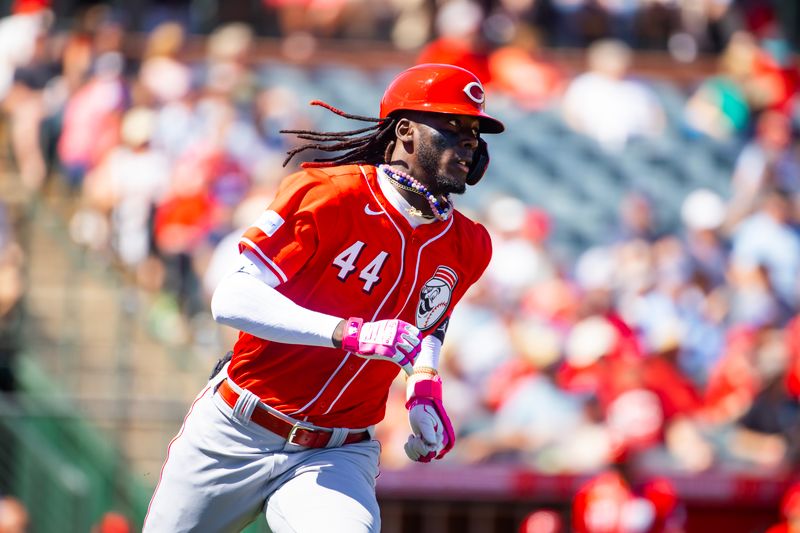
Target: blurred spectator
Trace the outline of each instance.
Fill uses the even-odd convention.
[[[755,370],[760,386],[748,409],[738,421],[732,436],[731,451],[735,458],[754,463],[763,469],[772,469],[785,468],[789,470],[796,468],[800,460],[800,403],[795,395],[791,393],[787,386],[787,377],[789,357],[788,350],[790,344],[786,342],[784,332],[779,330],[768,330],[760,333],[760,342],[755,355]]]
[[[758,211],[744,219],[735,229],[732,238],[731,267],[731,277],[734,283],[734,296],[733,315],[734,320],[760,324],[769,323],[779,324],[786,319],[787,310],[796,308],[800,294],[800,238],[791,225],[791,199],[784,189],[771,188],[764,191],[760,198],[760,206]]]
[[[561,517],[557,512],[549,510],[537,510],[526,516],[520,525],[518,533],[561,533],[563,530],[563,521]]]
[[[201,278],[203,304],[207,309],[210,304],[213,292],[223,277],[231,273],[233,265],[237,264],[239,253],[238,242],[243,233],[258,217],[270,203],[275,194],[273,190],[254,189],[236,208],[233,214],[232,221],[235,228],[220,239],[210,252],[207,262],[204,266],[196,265],[201,261],[195,261],[198,274]],[[239,332],[233,328],[222,326],[213,323],[203,327],[206,331],[201,333],[215,341],[221,346],[232,346],[237,339]]]
[[[9,114],[11,146],[23,185],[30,190],[37,190],[45,181],[47,169],[40,133],[42,122],[45,118],[46,110],[44,95],[48,82],[56,73],[56,66],[52,61],[50,45],[45,24],[36,30],[29,55],[23,59],[18,57],[13,74],[13,80],[0,97],[5,96],[2,107]],[[0,42],[4,25],[0,21]],[[20,41],[26,40],[20,35]],[[20,46],[18,42],[12,48]]]
[[[790,485],[782,497],[780,505],[780,513],[782,522],[769,528],[766,533],[794,533],[800,529],[800,483],[796,482]]]
[[[179,24],[182,28],[187,28],[193,23],[197,24],[202,16],[199,12],[203,11],[203,7],[193,6],[191,0],[150,0],[144,4],[143,15],[142,28],[145,32],[149,32],[153,31],[163,24],[168,23]],[[137,6],[126,6],[135,10]],[[209,6],[204,9],[214,9]]]
[[[506,326],[506,317],[498,314],[492,304],[490,299],[476,298],[463,301],[458,312],[454,314],[448,330],[447,342],[443,348],[442,362],[449,372],[470,387],[479,388],[493,368],[512,357],[511,337]],[[473,397],[471,403],[478,399]]]
[[[26,533],[29,529],[29,514],[24,504],[19,500],[12,496],[0,497],[0,533]]]
[[[182,98],[170,101],[154,109],[155,117],[154,128],[152,134],[152,143],[153,147],[163,152],[169,159],[173,164],[194,140],[198,136],[204,133],[198,129],[198,120],[195,114],[195,103],[191,95],[187,94]]]
[[[762,39],[760,48],[754,59],[753,70],[753,82],[757,90],[757,109],[772,110],[791,116],[798,103],[797,95],[800,88],[800,71],[787,41],[778,35],[768,35]]]
[[[571,468],[580,469],[590,464],[597,464],[592,450],[587,450],[589,457],[583,460],[574,453],[559,453],[564,449],[574,452],[585,443],[574,443],[577,434],[591,422],[585,417],[582,399],[559,388],[554,378],[562,340],[556,331],[544,324],[520,320],[513,323],[510,331],[515,350],[515,356],[496,367],[483,386],[486,407],[493,413],[487,425],[464,439],[464,449],[459,452],[469,461],[485,460],[500,461],[516,460],[535,465],[544,471],[560,471]],[[532,406],[549,405],[549,409],[537,409]]]
[[[751,109],[749,96],[753,62],[758,47],[751,35],[743,33],[734,34],[718,61],[718,73],[703,81],[687,101],[684,111],[684,119],[689,130],[722,141],[732,139],[744,133],[749,123]]]
[[[734,0],[721,0],[717,2],[692,2],[680,3],[676,6],[679,10],[680,28],[675,34],[683,40],[694,50],[693,54],[700,52],[718,53],[723,50],[731,37],[732,32],[743,28],[737,4],[742,3]]]
[[[741,326],[736,328],[731,328],[728,332],[721,356],[711,371],[705,390],[704,407],[698,414],[701,421],[717,425],[729,424],[740,418],[749,408],[760,386],[755,365],[755,355],[757,344],[757,333],[754,328]]]
[[[610,40],[602,40],[592,44],[587,50],[588,71],[577,76],[568,86],[562,104],[562,109],[566,122],[576,131],[594,138],[606,148],[613,151],[621,150],[629,139],[636,136],[658,137],[663,131],[665,124],[663,111],[655,95],[642,84],[628,78],[628,73],[631,62],[631,50],[621,42]]]
[[[720,233],[725,216],[725,206],[718,194],[706,189],[698,189],[689,194],[682,203],[681,216],[685,229],[682,241],[691,267],[685,285],[678,295],[678,307],[683,327],[679,363],[683,371],[699,386],[704,385],[709,372],[722,350],[724,322],[727,315],[727,302],[722,289],[726,282],[727,246]]]
[[[486,43],[482,40],[481,25],[483,18],[483,11],[479,4],[471,0],[451,0],[443,5],[437,13],[435,23],[437,38],[424,47],[417,58],[416,63],[440,63],[456,65],[472,72],[480,79],[483,84],[489,84],[492,80],[489,65],[489,53]]]
[[[552,36],[555,44],[559,46],[572,47],[583,47],[602,36],[609,36],[609,31],[607,14],[599,2],[588,0],[552,0],[552,5],[555,12],[554,25]]]
[[[592,478],[580,488],[573,501],[572,514],[572,524],[574,533],[680,533],[685,531],[685,512],[679,500],[677,492],[669,480],[662,478],[649,479],[640,485],[630,478],[629,466],[624,462],[616,464],[616,468],[607,470]]]
[[[537,35],[525,26],[520,26],[516,31],[513,41],[506,45],[492,51],[489,56],[488,65],[491,81],[490,89],[508,95],[519,108],[527,110],[536,110],[552,107],[561,96],[566,85],[566,75],[559,66],[542,58]]]
[[[657,396],[646,388],[642,364],[642,354],[632,332],[624,322],[610,310],[603,314],[591,315],[578,322],[570,331],[565,343],[565,359],[558,370],[557,383],[566,391],[592,400],[585,404],[589,418],[597,427],[596,432],[603,435],[595,447],[595,465],[584,464],[584,471],[599,468],[613,458],[617,450],[623,445],[633,451],[651,446],[659,440],[664,418],[662,407]],[[569,454],[563,460],[569,461]]]
[[[681,370],[676,363],[677,352],[680,348],[679,337],[675,336],[668,342],[664,343],[642,362],[642,384],[646,390],[652,391],[658,398],[665,424],[669,424],[675,418],[686,416],[692,416],[702,404],[701,396],[697,387]]]
[[[684,239],[686,247],[696,273],[703,278],[703,282],[710,286],[718,286],[724,282],[724,267],[726,259],[726,248],[720,232],[726,217],[726,207],[721,197],[713,191],[706,189],[696,189],[687,196],[681,206],[681,219],[685,228]]]
[[[112,244],[117,255],[124,265],[133,270],[149,256],[153,248],[151,241],[150,228],[152,211],[166,194],[170,187],[169,179],[170,169],[166,156],[150,147],[155,118],[151,110],[144,108],[132,108],[126,112],[122,119],[120,136],[121,144],[111,149],[99,164],[87,176],[84,189],[89,205],[110,216]]]
[[[127,100],[126,85],[122,77],[124,64],[124,59],[119,53],[111,52],[98,57],[92,77],[69,101],[64,113],[63,128],[58,147],[59,158],[69,187],[75,190],[81,185],[86,174],[90,170],[119,142],[119,129],[122,113]]]
[[[794,203],[800,196],[800,154],[794,142],[791,121],[783,114],[773,111],[766,111],[758,117],[755,128],[755,136],[742,150],[737,159],[732,179],[733,196],[730,202],[727,225],[730,229],[756,208],[758,200],[766,188],[781,188],[792,194]]]
[[[301,33],[306,33],[318,37],[328,38],[333,37],[336,33],[348,6],[348,0],[262,0],[263,4],[268,8],[276,11],[282,36],[289,37]]]
[[[139,80],[152,98],[152,104],[164,105],[181,99],[186,96],[191,86],[191,73],[189,67],[177,58],[184,43],[185,36],[183,28],[175,23],[166,23],[158,26],[149,34],[139,72]]]
[[[619,205],[619,225],[616,237],[617,242],[624,242],[639,239],[653,243],[660,235],[654,210],[653,201],[645,194],[637,191],[633,191],[625,194]]]
[[[14,74],[17,69],[31,64],[42,51],[42,39],[46,34],[53,17],[48,0],[14,0],[10,16],[0,19],[0,101],[6,96],[14,79]]]
[[[268,206],[273,196],[272,191],[266,192],[255,191],[237,206],[233,216],[233,221],[235,228],[218,242],[206,267],[202,282],[205,300],[209,303],[214,290],[223,277],[229,274],[239,255],[238,242],[244,232]]]
[[[639,1],[634,17],[633,40],[632,45],[639,49],[660,50],[666,49],[675,55],[675,48],[676,37],[680,42],[687,43],[682,46],[686,49],[686,54],[691,58],[696,54],[697,46],[696,40],[688,36],[685,30],[683,11],[689,8],[689,4],[668,1],[644,2]],[[629,2],[615,2],[621,4],[630,11],[632,7]]]
[[[131,524],[125,516],[119,513],[113,512],[106,512],[101,518],[98,524],[92,528],[91,533],[130,533],[132,530]]]
[[[288,87],[276,85],[259,91],[255,94],[249,114],[238,113],[228,126],[225,135],[225,145],[229,153],[250,176],[255,184],[269,188],[275,187],[285,171],[281,164],[293,141],[285,135],[279,135],[279,131],[285,129],[303,129],[309,123],[299,108],[297,97]]]
[[[207,45],[207,54],[208,68],[205,82],[206,98],[226,98],[233,104],[238,104],[252,99],[254,89],[254,78],[251,69],[251,55],[254,37],[252,28],[245,23],[231,23],[218,27],[208,38]]]
[[[601,0],[600,3],[606,11],[607,25],[607,30],[602,34],[619,40],[633,47],[637,44],[636,24],[643,2],[636,0]]]
[[[179,307],[187,316],[191,316],[199,310],[199,281],[193,265],[192,254],[198,251],[205,243],[214,226],[214,221],[219,212],[217,204],[211,195],[202,188],[202,181],[192,185],[187,182],[185,188],[176,187],[167,199],[158,206],[154,220],[154,232],[157,249],[167,267],[167,276],[164,288],[168,294],[173,295],[177,300]]]
[[[742,327],[729,332],[724,354],[711,373],[705,392],[704,406],[696,412],[695,420],[700,425],[683,424],[682,442],[692,442],[699,449],[710,446],[719,463],[754,469],[778,475],[796,468],[798,439],[798,399],[787,392],[787,349],[782,331],[768,328],[759,329]],[[674,453],[685,460],[692,461],[684,444],[672,443]]]
[[[95,59],[94,55],[96,51],[93,33],[97,30],[94,26],[97,22],[97,14],[104,7],[99,5],[86,10],[83,15],[78,17],[73,28],[63,37],[64,41],[61,58],[61,76],[53,82],[58,87],[59,97],[65,100],[79,89],[86,80],[89,74]]]
[[[506,196],[492,200],[487,209],[488,222],[494,230],[492,234],[493,246],[493,256],[485,274],[490,293],[494,296],[498,305],[505,308],[517,305],[526,292],[537,284],[547,281],[554,275],[555,267],[544,246],[550,230],[550,219],[546,213],[528,207],[517,198]]]

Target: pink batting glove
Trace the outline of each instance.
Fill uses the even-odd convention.
[[[405,446],[406,455],[414,461],[423,462],[429,462],[433,459],[441,459],[453,448],[455,441],[455,433],[451,422],[444,408],[442,400],[442,382],[440,377],[420,374],[410,377],[407,387],[407,398],[406,407],[409,411],[409,420],[412,432]]]
[[[420,331],[415,327],[403,321],[395,319],[364,323],[362,319],[354,317],[347,319],[342,341],[342,348],[365,358],[390,361],[398,365],[409,375],[413,372],[413,364],[421,348]]]

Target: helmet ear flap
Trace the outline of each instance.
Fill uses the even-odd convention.
[[[476,185],[481,179],[485,173],[490,161],[487,142],[480,138],[478,140],[478,146],[473,155],[473,159],[466,179],[466,183],[471,186]]]

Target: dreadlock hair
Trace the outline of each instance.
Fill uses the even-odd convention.
[[[375,125],[355,130],[338,132],[318,132],[311,130],[279,130],[284,134],[294,134],[299,138],[313,142],[302,145],[287,152],[287,157],[283,163],[284,168],[294,156],[301,152],[312,149],[328,152],[347,152],[337,156],[315,159],[311,162],[305,162],[301,164],[301,168],[316,168],[347,164],[367,164],[376,166],[385,162],[387,148],[394,139],[392,136],[397,119],[393,118],[376,118],[350,114],[340,110],[322,101],[314,100],[309,104],[323,107],[344,118],[366,122],[375,122]]]

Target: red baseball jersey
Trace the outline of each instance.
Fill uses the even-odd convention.
[[[240,240],[240,250],[251,249],[282,282],[276,289],[299,305],[312,310],[344,318],[357,316],[369,321],[397,318],[417,326],[426,336],[445,324],[454,306],[485,269],[491,257],[491,241],[485,228],[455,211],[449,219],[413,228],[380,191],[376,167],[352,165],[302,171],[285,178],[274,201]],[[260,397],[262,401],[284,413],[326,427],[367,427],[383,419],[389,386],[399,370],[395,363],[365,359],[339,349],[285,344],[269,341],[241,332],[228,373],[235,382]]]

